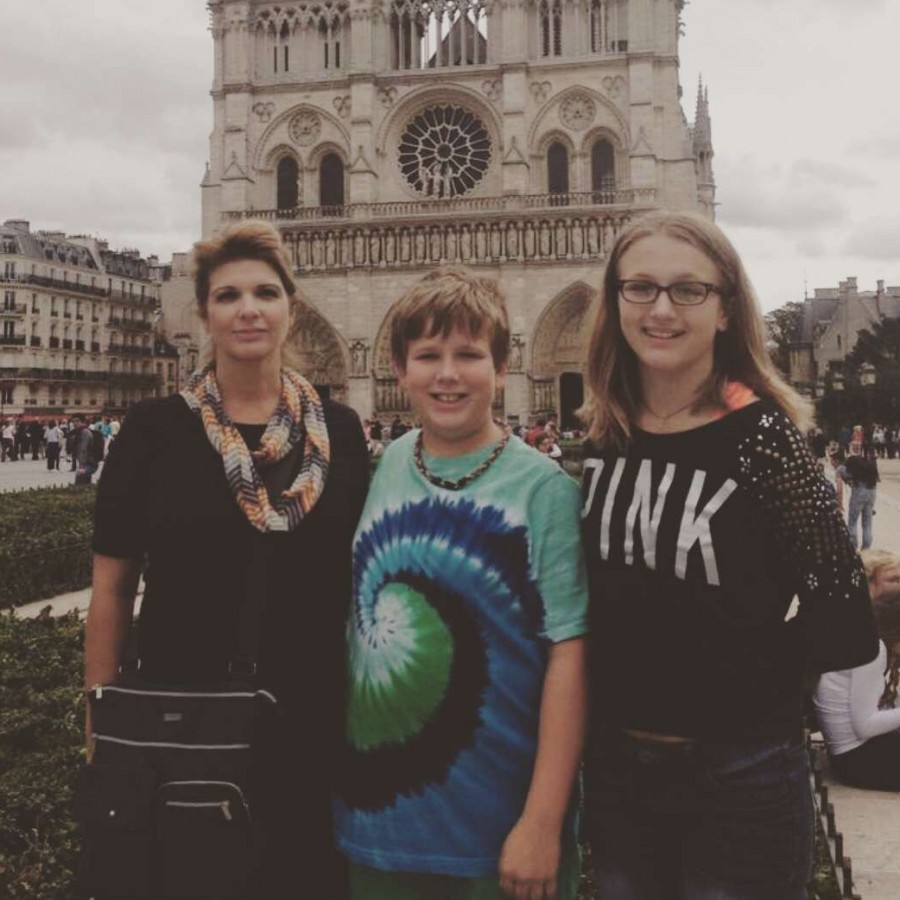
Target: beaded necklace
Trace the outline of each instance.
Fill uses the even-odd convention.
[[[423,434],[421,430],[416,438],[414,449],[414,460],[417,470],[431,483],[438,487],[453,491],[458,491],[475,481],[494,463],[506,447],[510,436],[508,432],[504,434],[487,458],[474,469],[455,482],[435,475],[428,470],[423,457]]]

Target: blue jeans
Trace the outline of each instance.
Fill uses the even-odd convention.
[[[876,489],[854,484],[851,490],[848,508],[848,526],[853,547],[858,547],[857,538],[857,522],[861,516],[862,524],[862,542],[861,549],[868,549],[872,543],[872,523],[876,494]]]
[[[814,809],[810,785],[808,755],[802,740],[742,745],[697,742],[687,745],[667,745],[633,739],[621,732],[608,734],[595,741],[587,759],[585,818],[600,899],[611,900],[806,900],[812,862]]]

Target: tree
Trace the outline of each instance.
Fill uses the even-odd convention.
[[[787,377],[790,373],[790,344],[799,337],[803,315],[804,303],[792,301],[779,308],[771,311],[763,317],[771,340],[775,345],[772,355],[773,361],[776,365]]]
[[[845,369],[850,377],[850,381],[858,383],[860,367],[867,363],[875,368],[875,384],[861,390],[865,403],[866,421],[879,421],[893,423],[900,420],[900,318],[886,318],[869,329],[859,330],[856,345],[845,361]]]
[[[891,369],[900,370],[900,318],[884,319],[872,328],[859,331],[857,344],[847,358],[848,365],[858,368],[862,363],[869,363],[875,366],[876,370],[887,374]]]

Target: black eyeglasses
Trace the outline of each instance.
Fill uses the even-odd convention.
[[[623,299],[629,303],[647,305],[654,303],[658,298],[661,292],[665,291],[673,304],[689,306],[702,304],[708,297],[710,293],[722,294],[722,289],[712,284],[689,281],[676,283],[669,285],[660,285],[653,282],[641,280],[618,281],[618,289]]]

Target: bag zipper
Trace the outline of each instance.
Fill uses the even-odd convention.
[[[248,809],[248,805],[244,793],[238,785],[232,782],[217,780],[178,780],[165,782],[159,786],[158,791],[170,786],[178,786],[217,785],[226,786],[234,789],[240,798],[244,806]]]
[[[271,694],[265,691],[253,692],[192,692],[138,689],[98,684],[91,688],[97,699],[101,699],[104,692],[116,692],[120,693],[162,697],[195,698],[221,698],[225,699],[242,698],[250,699],[261,693],[274,700]]]
[[[230,801],[226,800],[220,801],[179,801],[172,800],[165,801],[165,805],[170,807],[187,808],[219,808],[227,821],[233,821],[233,816],[230,809]]]
[[[91,738],[96,741],[104,741],[131,746],[199,750],[235,750],[250,749],[250,743],[230,744],[190,744],[166,742],[138,741],[124,739],[92,732]]]
[[[90,693],[93,693],[97,700],[101,700],[104,692],[115,692],[148,696],[186,698],[221,698],[226,699],[243,698],[248,699],[260,696],[274,704],[278,702],[274,695],[269,691],[262,689],[250,692],[195,692],[157,691],[142,689],[127,688],[111,685],[96,684],[90,688]]]

